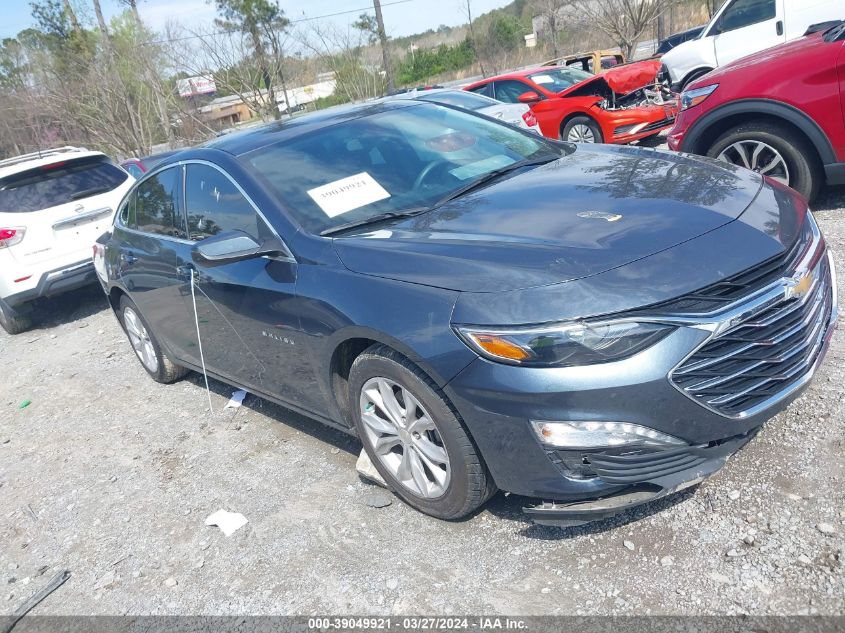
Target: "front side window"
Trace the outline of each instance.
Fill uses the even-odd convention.
[[[502,102],[509,103],[519,103],[518,97],[529,91],[535,91],[529,86],[519,81],[510,80],[500,81],[495,82],[495,94],[497,99]]]
[[[112,191],[125,182],[129,176],[104,156],[90,156],[83,158],[74,159],[58,158],[57,162],[27,170],[7,177],[0,180],[0,212],[7,213],[36,211],[83,200],[89,197]]]
[[[715,30],[717,34],[734,30],[776,18],[776,0],[735,0],[724,12],[719,19]]]
[[[179,202],[181,185],[181,168],[175,167],[166,170],[142,182],[137,188],[129,202],[127,212],[129,227],[143,232],[184,239],[186,235],[183,218]],[[134,223],[132,218],[134,214]]]
[[[593,75],[580,69],[565,67],[567,68],[551,68],[529,75],[529,79],[544,89],[555,93],[563,91],[584,80],[593,77]]]
[[[251,204],[230,179],[217,169],[203,164],[188,164],[186,172],[186,183],[185,192],[189,239],[193,241],[198,241],[224,232],[236,230],[243,231],[257,240],[267,237],[268,229]]]
[[[427,209],[471,183],[525,161],[553,160],[561,155],[562,150],[539,137],[467,112],[431,103],[418,102],[413,105],[377,112],[324,127],[250,152],[240,158],[276,196],[294,220],[309,232],[320,233],[351,222],[361,222],[381,214]]]

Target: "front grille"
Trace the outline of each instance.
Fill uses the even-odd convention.
[[[813,284],[803,296],[785,299],[744,320],[705,344],[672,373],[671,378],[684,392],[703,405],[728,416],[741,415],[777,396],[802,379],[813,367],[823,347],[834,304],[831,271],[825,255],[816,266]]]
[[[658,121],[657,121],[647,125],[641,129],[639,133],[655,131],[663,129],[665,127],[672,125],[675,121],[675,117],[669,117]]]

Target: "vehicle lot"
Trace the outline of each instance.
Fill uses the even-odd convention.
[[[519,512],[526,500],[499,494],[477,515],[460,523],[445,523],[422,515],[395,500],[385,508],[369,507],[368,497],[379,490],[360,481],[354,470],[358,442],[253,396],[238,410],[222,410],[232,390],[221,383],[212,383],[214,414],[209,415],[200,375],[168,387],[152,382],[139,365],[98,287],[48,303],[35,330],[14,338],[0,337],[0,358],[5,369],[0,392],[0,612],[7,615],[59,569],[69,568],[74,576],[33,613],[129,614],[488,613],[538,614],[845,613],[845,585],[841,565],[845,528],[843,445],[845,441],[845,332],[836,333],[824,367],[809,390],[712,479],[697,489],[648,506],[633,514],[578,529],[533,527]],[[827,189],[816,204],[818,221],[837,255],[839,270],[845,270],[845,188]],[[244,514],[250,522],[228,539],[203,520],[220,508]]]

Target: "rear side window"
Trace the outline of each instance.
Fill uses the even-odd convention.
[[[0,181],[0,212],[7,213],[36,211],[80,200],[113,190],[125,182],[129,176],[103,155],[79,159],[60,161],[6,177]]]
[[[251,204],[228,177],[215,168],[201,164],[189,164],[187,168],[185,194],[188,222],[189,240],[198,241],[227,231],[240,230],[257,239],[266,238],[269,231],[264,223]]]
[[[471,88],[470,92],[491,98],[493,98],[492,82],[480,86],[472,89]]]
[[[121,213],[121,217],[127,217],[127,226],[143,232],[184,239],[186,235],[184,220],[179,202],[181,187],[181,168],[176,167],[165,170],[140,184],[128,202],[126,211]]]

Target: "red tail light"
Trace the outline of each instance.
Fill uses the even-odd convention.
[[[19,243],[23,240],[26,230],[22,227],[17,227],[13,228],[0,228],[0,248],[6,248]]]
[[[536,117],[533,112],[534,111],[529,110],[522,115],[523,120],[529,127],[533,127],[537,125],[537,121]]]

